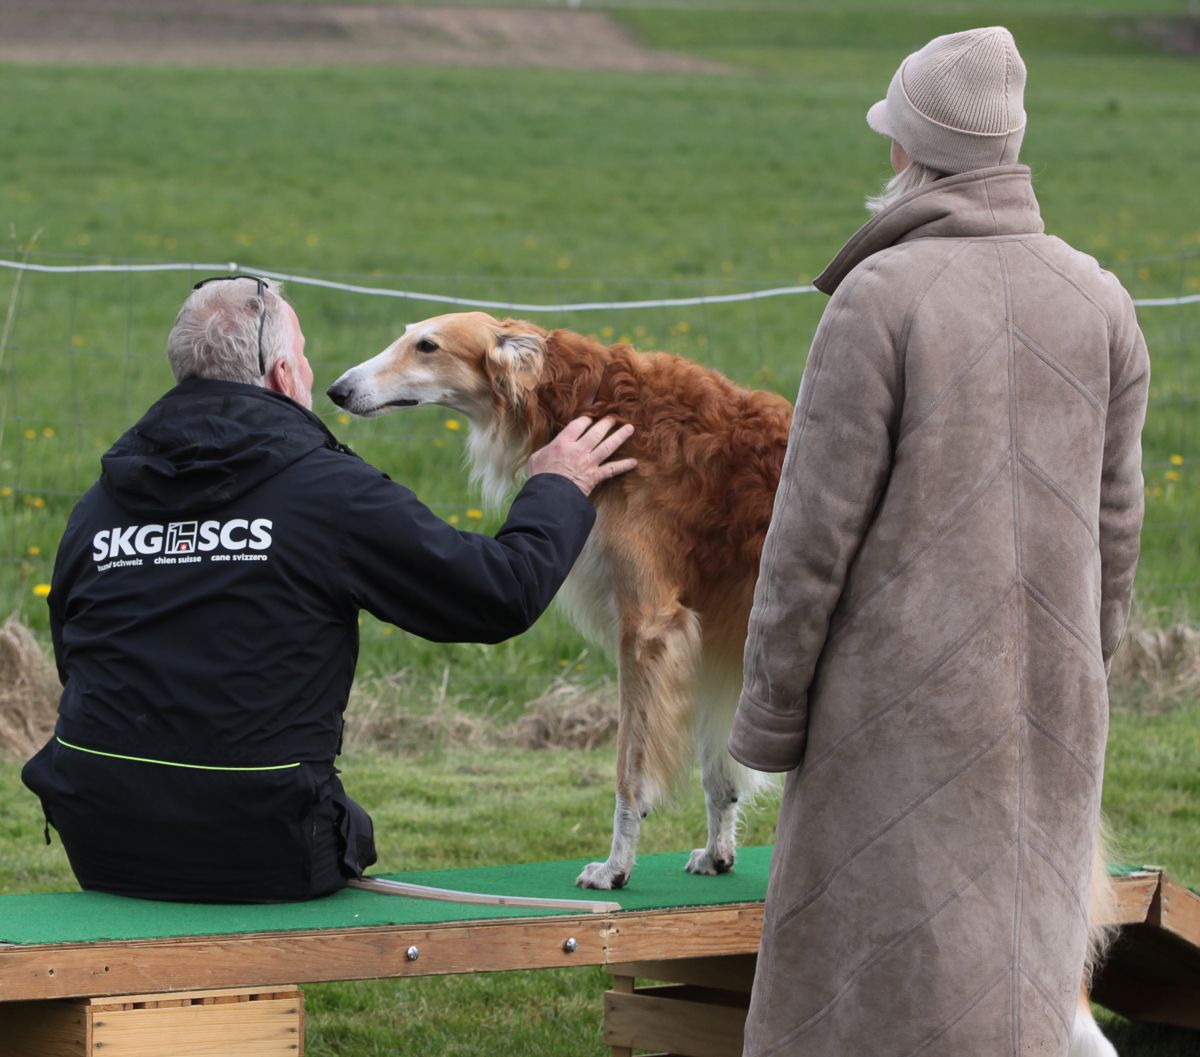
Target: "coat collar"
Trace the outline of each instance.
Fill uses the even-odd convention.
[[[945,178],[903,196],[874,217],[857,231],[813,284],[824,293],[832,294],[848,274],[866,258],[888,247],[918,238],[941,237],[962,238],[1041,233],[1044,229],[1039,206],[1032,186],[1030,169],[1023,165],[1008,165],[976,170]]]

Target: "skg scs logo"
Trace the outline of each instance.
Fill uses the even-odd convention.
[[[267,560],[266,550],[271,547],[273,522],[266,518],[253,519],[235,518],[223,522],[215,520],[124,526],[98,531],[93,538],[93,558],[101,571],[114,567],[143,564],[142,558],[154,557],[154,564],[167,565],[217,561]]]

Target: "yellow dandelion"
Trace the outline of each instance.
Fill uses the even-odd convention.
[[[452,432],[460,430],[461,426],[461,422],[456,419],[448,419],[445,423],[445,428]]]
[[[51,439],[55,437],[56,433],[52,427],[46,426],[41,431],[43,437],[47,439]]]
[[[1149,280],[1151,275],[1150,269],[1146,266],[1142,266],[1138,268],[1137,273],[1138,278],[1143,281]]]
[[[0,487],[0,497],[7,498],[13,496],[13,489],[9,486]]]
[[[466,511],[467,518],[471,520],[482,520],[483,516],[483,510],[472,508]]]
[[[51,584],[42,583],[33,585],[32,592],[37,598],[45,598],[49,596],[51,588]]]
[[[363,627],[363,619],[360,615],[357,619],[357,623],[359,627]]]
[[[569,666],[570,661],[564,658],[559,660],[559,665],[564,668]]]
[[[680,321],[678,325],[677,325],[679,333],[684,334],[688,333],[690,329],[690,324],[686,321]]]
[[[610,339],[613,337],[614,331],[612,327],[608,325],[601,328],[601,337]]]
[[[558,258],[557,263],[558,268],[564,270],[570,268],[570,257],[563,256]]]
[[[1184,464],[1184,456],[1181,454],[1172,454],[1169,459],[1170,463],[1174,466],[1180,466]]]
[[[734,271],[734,265],[732,261],[726,260],[721,262],[720,268],[724,273],[729,274]]]
[[[36,545],[32,545],[28,547],[27,552],[30,556],[39,556],[41,553],[41,548]]]
[[[618,338],[618,342],[624,344],[628,344],[630,341],[630,335],[626,334],[621,334]]]
[[[448,519],[449,524],[454,525],[458,525],[460,520],[459,516],[456,514],[451,514]]]
[[[24,435],[25,439],[30,440],[35,439],[37,435],[35,430],[31,429],[24,430]]]
[[[580,663],[575,666],[575,670],[578,672],[583,672],[586,667],[584,663]]]
[[[1166,471],[1165,476],[1166,480],[1173,483],[1181,481],[1181,475],[1177,470]]]
[[[337,421],[339,425],[344,426],[349,425],[351,421],[351,417],[347,414],[341,412],[337,417]]]
[[[41,497],[26,497],[25,502],[28,505],[37,509],[41,509],[45,507],[46,503],[45,499]]]
[[[394,628],[390,625],[385,625],[382,630],[382,634],[386,637],[390,637],[394,633]]]
[[[85,336],[78,334],[74,334],[71,339],[71,345],[75,348],[82,348],[87,344]]]

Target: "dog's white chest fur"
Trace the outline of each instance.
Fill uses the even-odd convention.
[[[594,529],[557,597],[557,601],[572,622],[589,641],[615,656],[618,643],[617,632],[618,617],[611,569],[597,541],[598,532]]]

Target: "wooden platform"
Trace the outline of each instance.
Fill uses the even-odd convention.
[[[28,1020],[33,1003],[43,1003],[48,1014],[55,1000],[138,996],[143,1000],[170,1000],[175,992],[205,992],[221,989],[291,995],[291,985],[310,982],[603,965],[615,976],[606,1001],[605,1037],[618,1055],[646,1047],[698,1057],[740,1053],[741,1027],[762,926],[761,902],[722,906],[433,924],[86,943],[0,946],[0,1039],[16,1014]],[[1095,992],[1098,1002],[1129,1017],[1200,1028],[1200,897],[1154,870],[1116,879],[1121,934]],[[670,987],[635,990],[635,977],[666,982]]]

